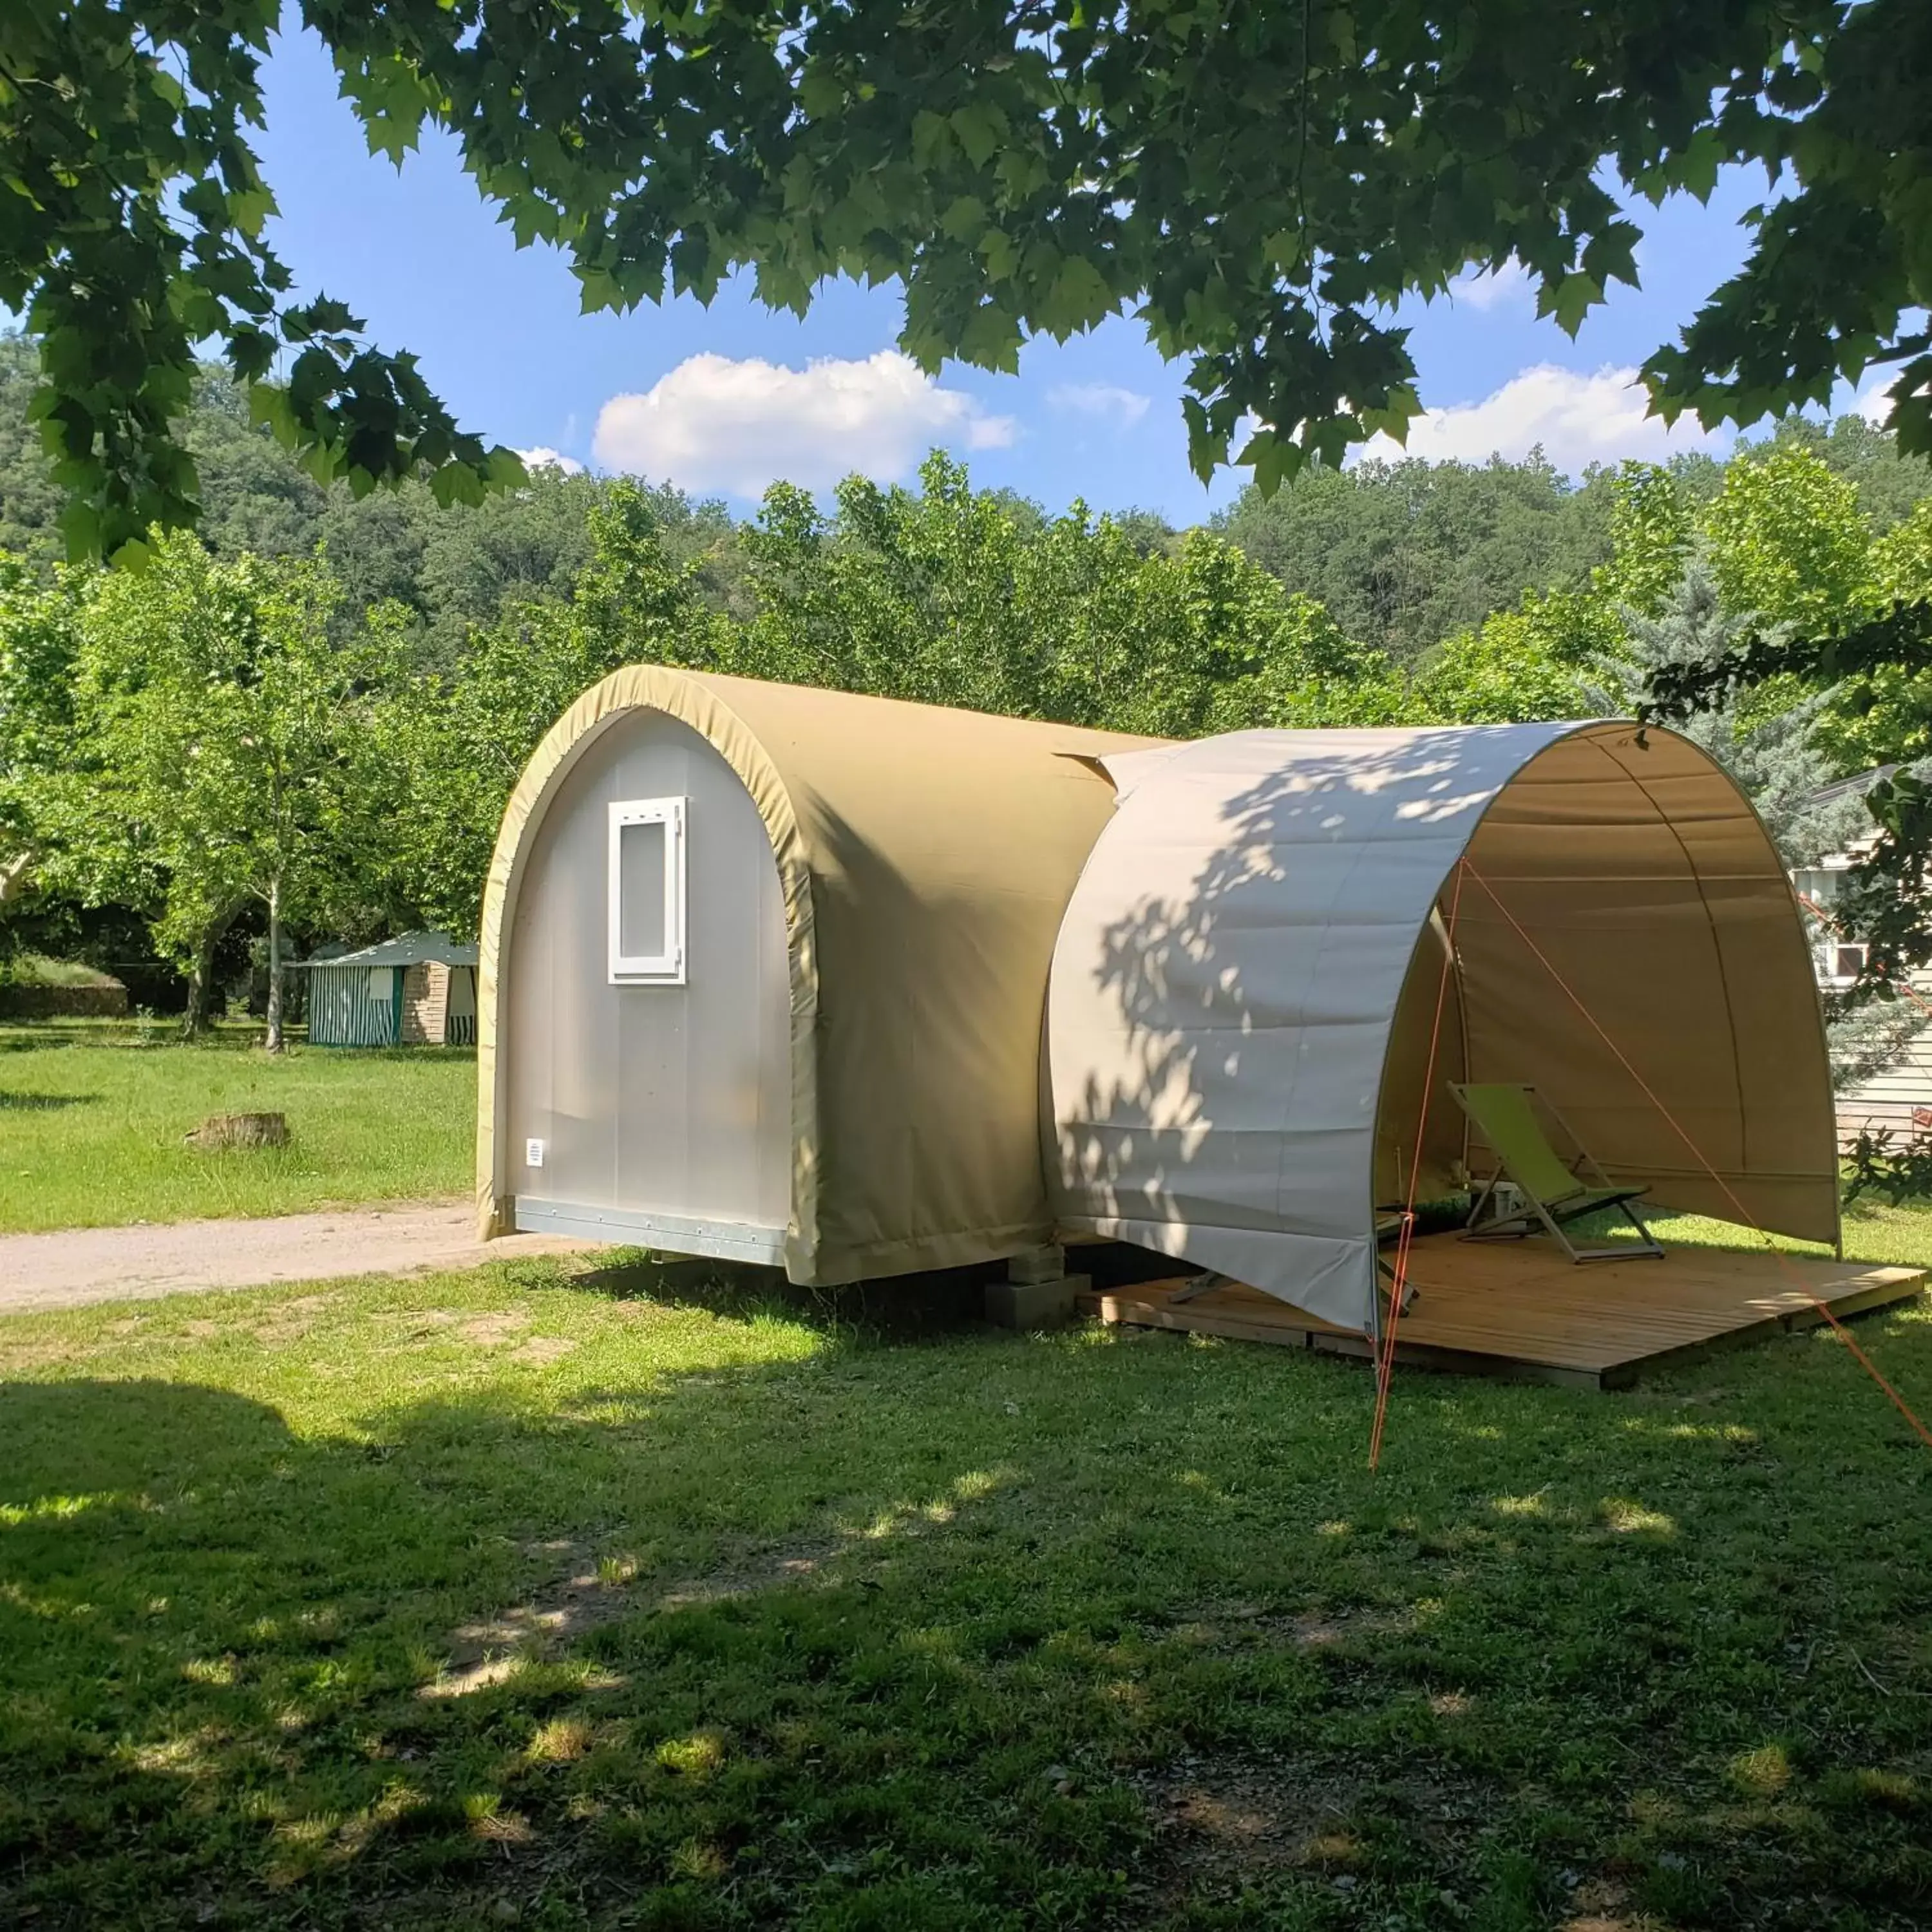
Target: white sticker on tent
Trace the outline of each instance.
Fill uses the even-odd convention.
[[[532,1168],[541,1168],[544,1165],[545,1142],[541,1138],[529,1138],[526,1142],[526,1166]]]

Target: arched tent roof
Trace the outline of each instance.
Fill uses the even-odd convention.
[[[1342,1324],[1371,1328],[1375,1320],[1374,1205],[1407,1196],[1437,1000],[1444,1004],[1419,1189],[1444,1192],[1467,1146],[1447,1078],[1526,1082],[1551,1097],[1589,1150],[1619,1178],[1648,1182],[1657,1203],[1736,1219],[1738,1203],[1760,1226],[1828,1242],[1839,1232],[1832,1102],[1820,1015],[1804,932],[1778,854],[1749,803],[1706,754],[1681,736],[1622,722],[1242,734],[1106,758],[1118,801],[1072,895],[1054,952],[1048,1010],[1053,1177],[1062,1223],[1189,1258]],[[1603,1036],[1626,1057],[1670,1115],[1648,1098]],[[1453,897],[1455,964],[1442,968]]]
[[[506,1002],[503,934],[512,928],[519,878],[547,807],[590,745],[640,710],[673,716],[708,740],[747,788],[771,838],[784,907],[790,989],[793,1168],[785,1264],[794,1280],[835,1282],[984,1260],[1049,1239],[1052,1229],[1038,1142],[1039,1048],[1048,963],[1066,896],[1112,803],[1112,786],[1092,761],[1152,741],[958,710],[652,666],[620,669],[580,698],[540,743],[508,804],[485,886],[478,981],[478,1210],[484,1235],[506,1231],[506,1166],[497,1130],[506,1100],[498,1031]]]

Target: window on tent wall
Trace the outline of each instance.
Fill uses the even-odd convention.
[[[683,985],[686,982],[686,800],[682,797],[612,802],[608,808],[608,974],[612,983]]]

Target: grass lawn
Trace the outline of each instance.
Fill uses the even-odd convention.
[[[260,1216],[360,1202],[428,1198],[469,1190],[474,1168],[474,1054],[467,1049],[329,1050],[295,1046],[278,1062],[256,1048],[259,1025],[224,1027],[205,1045],[176,1045],[166,1028],[124,1022],[0,1023],[0,1232],[229,1216]],[[284,1111],[292,1136],[287,1148],[206,1156],[183,1145],[183,1135],[212,1112]]]
[[[1030,1339],[940,1324],[888,1339],[833,1301],[812,1312],[662,1289],[652,1270],[578,1261],[508,1263],[467,1275],[178,1300],[0,1323],[0,1923],[44,1927],[1066,1928],[1922,1928],[1932,1913],[1932,1460],[1826,1331],[1718,1358],[1618,1397],[1399,1375],[1382,1473],[1364,1468],[1371,1382],[1359,1366],[1281,1350],[1094,1329]],[[1917,1306],[1862,1323],[1860,1336],[1903,1388],[1932,1408],[1932,1316]]]

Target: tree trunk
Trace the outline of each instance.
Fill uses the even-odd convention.
[[[26,850],[0,860],[0,905],[4,905],[10,898],[24,895],[32,880],[32,853]]]
[[[267,994],[266,1051],[272,1055],[284,1051],[283,1035],[282,934],[279,879],[271,880],[268,896],[268,980]]]
[[[208,1030],[215,951],[239,910],[238,904],[230,904],[221,909],[209,922],[200,938],[188,976],[187,1004],[182,1024],[182,1038],[194,1040]]]

